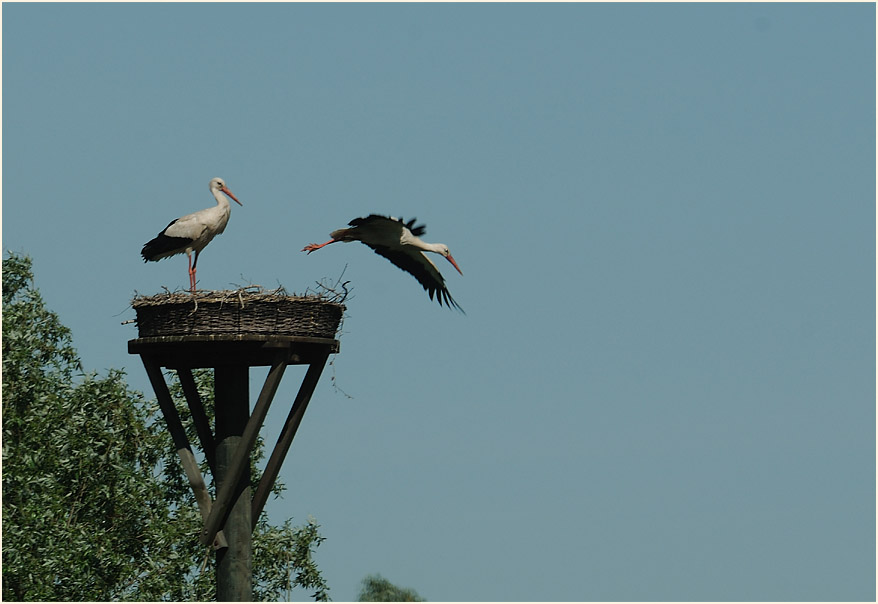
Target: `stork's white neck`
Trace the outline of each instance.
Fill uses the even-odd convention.
[[[421,249],[439,254],[443,254],[443,250],[445,249],[445,245],[440,243],[429,243],[418,240],[420,244]]]
[[[217,202],[218,206],[230,208],[229,198],[224,194],[220,188],[212,186],[210,190]]]
[[[409,245],[424,251],[427,251],[441,254],[445,246],[440,243],[428,243],[413,235],[405,228],[400,242],[404,245]]]

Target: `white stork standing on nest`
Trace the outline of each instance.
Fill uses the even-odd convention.
[[[196,267],[199,254],[214,237],[224,231],[230,216],[230,204],[226,195],[239,204],[243,205],[226,186],[222,178],[212,178],[209,184],[210,191],[216,199],[217,205],[182,217],[173,221],[157,236],[143,246],[141,253],[144,261],[157,261],[183,252],[187,254],[189,262],[190,287],[192,292],[196,292]],[[191,255],[195,252],[194,263]]]
[[[448,260],[462,276],[462,272],[445,244],[425,242],[418,238],[425,233],[425,225],[415,226],[415,219],[405,222],[401,219],[371,214],[364,218],[356,218],[349,223],[350,227],[333,231],[330,240],[322,244],[311,244],[302,249],[309,253],[335,242],[344,242],[359,241],[370,247],[378,254],[386,258],[399,268],[413,275],[429,294],[431,300],[435,296],[440,305],[445,304],[464,311],[453,299],[446,288],[444,279],[438,269],[423,252],[427,251],[439,254]]]

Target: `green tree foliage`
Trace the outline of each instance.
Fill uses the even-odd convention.
[[[156,404],[128,388],[123,371],[111,370],[103,377],[93,373],[83,374],[70,332],[46,306],[33,282],[31,259],[13,254],[3,260],[3,398],[3,540],[2,593],[4,601],[65,600],[92,601],[123,600],[209,600],[215,598],[213,550],[198,543],[201,518]],[[315,600],[328,600],[328,589],[313,559],[314,550],[323,541],[313,520],[301,527],[270,525],[263,514],[254,533],[254,598],[262,601],[288,598],[294,586],[312,590]],[[212,411],[212,374],[202,371],[195,376],[205,407]],[[182,417],[188,415],[178,383],[171,384]],[[276,496],[284,489],[276,485]]]
[[[364,602],[421,602],[426,600],[422,599],[415,590],[408,588],[402,588],[398,587],[380,575],[376,574],[366,576],[362,582],[362,587],[357,601]]]

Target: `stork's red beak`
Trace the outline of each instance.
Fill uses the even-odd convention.
[[[462,272],[458,265],[452,256],[449,254],[446,258],[454,267],[462,276]]]
[[[243,205],[227,187],[223,187],[221,190],[228,196],[240,205],[243,206]]]

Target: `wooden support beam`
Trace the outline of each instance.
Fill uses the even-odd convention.
[[[280,435],[257,487],[252,504],[252,516],[251,527],[255,527],[280,470],[282,464],[288,451],[327,361],[328,352],[311,362],[292,406]]]
[[[216,473],[216,462],[215,441],[211,430],[209,421],[206,415],[191,369],[187,368],[179,368],[177,371],[183,391],[190,409],[195,427],[211,472],[215,477]]]
[[[340,345],[337,340],[305,337],[246,334],[213,334],[215,335],[169,336],[146,337],[128,341],[128,350],[130,354],[150,354],[160,358],[164,367],[177,369],[181,367],[202,368],[215,368],[222,365],[241,364],[251,366],[272,366],[277,349],[285,349],[291,356],[288,364],[303,364],[310,363],[313,357],[329,347],[331,353],[339,353]]]
[[[160,366],[156,360],[147,355],[142,355],[142,360],[148,376],[155,393],[185,473],[195,496],[202,518],[206,521],[211,511],[211,499],[193,454],[187,437],[178,414]],[[216,549],[225,548],[228,544],[223,534],[218,532],[214,538],[203,543],[212,545]]]
[[[276,355],[252,413],[245,427],[233,459],[227,473],[227,479],[223,485],[218,485],[218,495],[201,535],[201,541],[205,544],[212,542],[215,534],[225,522],[231,506],[236,486],[245,470],[249,470],[250,462],[250,455],[273,398],[286,368],[287,354],[280,350]],[[220,401],[218,397],[216,401],[218,416],[220,408]],[[217,429],[217,440],[219,440],[219,429]],[[219,367],[216,375],[219,377]]]

